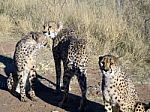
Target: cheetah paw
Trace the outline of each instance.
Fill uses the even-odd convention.
[[[31,100],[35,102],[38,100],[36,96],[32,97],[31,96]]]
[[[27,102],[27,97],[21,97],[21,102]]]

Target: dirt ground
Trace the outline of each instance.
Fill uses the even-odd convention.
[[[27,102],[20,102],[20,100],[16,97],[11,94],[7,91],[6,81],[9,73],[10,72],[12,71],[12,67],[11,62],[12,64],[12,58],[5,56],[7,55],[12,56],[15,46],[16,42],[12,42],[8,43],[0,42],[0,112],[77,112],[77,108],[79,107],[80,98],[81,95],[78,83],[77,84],[77,79],[75,78],[72,80],[70,89],[69,98],[68,102],[64,108],[59,108],[58,104],[60,100],[61,100],[63,96],[63,92],[59,94],[55,94],[55,71],[48,70],[43,74],[39,74],[39,79],[36,83],[35,88],[36,95],[38,98],[37,102],[34,102],[29,99]],[[104,110],[101,92],[100,88],[101,80],[101,75],[99,71],[98,66],[95,66],[95,68],[91,67],[88,67],[87,75],[88,81],[87,79],[88,87],[87,95],[88,101],[86,107],[86,112],[104,112]],[[147,85],[139,84],[135,86],[139,94],[141,101],[145,103],[149,103],[150,101],[150,85]],[[54,70],[54,67],[50,68]]]

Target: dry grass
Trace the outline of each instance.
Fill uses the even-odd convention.
[[[43,21],[49,20],[62,21],[66,26],[73,27],[77,32],[88,40],[88,47],[90,62],[90,66],[94,67],[98,60],[99,55],[108,54],[113,54],[120,57],[123,61],[125,66],[130,70],[133,75],[140,79],[143,82],[149,79],[150,75],[150,41],[149,37],[150,32],[147,26],[150,26],[150,20],[147,22],[150,16],[150,0],[141,0],[143,1],[133,0],[132,2],[129,0],[125,0],[122,6],[123,8],[117,6],[115,2],[116,0],[71,0],[10,0],[0,0],[0,34],[5,35],[9,34],[15,38],[32,30],[36,31],[40,31]]]

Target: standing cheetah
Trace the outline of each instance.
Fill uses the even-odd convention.
[[[64,68],[63,83],[63,88],[65,92],[65,94],[62,101],[61,100],[60,106],[62,106],[66,101],[68,96],[69,88],[70,81],[73,76],[76,75],[81,89],[82,95],[82,100],[81,100],[79,109],[81,112],[84,108],[84,107],[86,100],[86,93],[87,89],[86,78],[86,66],[87,60],[86,47],[86,43],[85,39],[79,39],[72,30],[68,29],[63,29],[63,27],[61,23],[56,24],[55,22],[48,22],[43,25],[44,29],[43,33],[48,36],[52,38],[53,42],[52,48],[55,65],[56,73],[56,91],[60,91],[60,87],[61,71],[61,60],[63,63]]]
[[[13,75],[11,74],[8,79],[7,82],[8,89],[11,91],[13,91],[14,88],[16,92],[20,93],[21,97],[21,101],[25,102],[27,100],[25,92],[26,92],[26,88],[29,81],[29,86],[30,86],[29,90],[29,94],[31,98],[31,100],[36,100],[35,94],[33,88],[32,82],[33,80],[36,76],[36,69],[35,71],[36,65],[36,59],[35,61],[37,54],[38,50],[46,45],[48,41],[46,36],[43,35],[43,33],[35,32],[30,32],[21,39],[16,45],[15,51],[14,54],[14,63],[16,70],[16,74]]]
[[[122,68],[118,58],[114,57],[116,56],[108,55],[104,55],[106,56],[99,57],[99,63],[100,69],[102,73],[103,76],[102,81],[102,90],[105,107],[105,108],[107,112],[118,112],[113,110],[116,108],[114,107],[119,107],[118,111],[119,109],[122,112],[145,112],[143,104],[139,102],[139,99],[135,90],[135,88],[131,79],[124,71]]]

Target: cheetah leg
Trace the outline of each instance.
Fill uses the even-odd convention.
[[[61,89],[60,88],[61,73],[61,60],[60,59],[56,59],[55,61],[55,65],[56,75],[56,92],[59,93]]]
[[[86,75],[84,72],[85,71],[79,73],[78,72],[77,77],[79,84],[82,94],[82,98],[80,102],[80,104],[79,111],[81,111],[79,112],[84,111],[87,100],[86,96],[87,88]]]
[[[104,102],[105,110],[107,112],[113,112],[112,109],[112,107],[110,103],[106,101]]]
[[[7,80],[7,87],[9,91],[12,91],[14,83],[13,77],[11,73]]]
[[[70,81],[73,75],[68,71],[65,71],[63,78],[63,83],[64,95],[62,100],[59,104],[60,107],[64,106],[64,105],[66,102],[68,97],[69,87]]]
[[[28,94],[29,94],[32,101],[37,101],[37,99],[35,93],[33,89],[33,82],[36,77],[36,72],[34,70],[30,70],[29,77],[30,90],[29,90]]]
[[[26,102],[27,100],[26,94],[25,93],[25,89],[26,83],[28,76],[28,72],[29,74],[28,70],[25,70],[21,72],[18,72],[18,80],[19,78],[18,84],[16,90],[18,92],[20,92],[21,98],[22,103],[23,102]],[[20,91],[18,90],[20,89]],[[20,87],[20,88],[19,88],[19,87]]]

